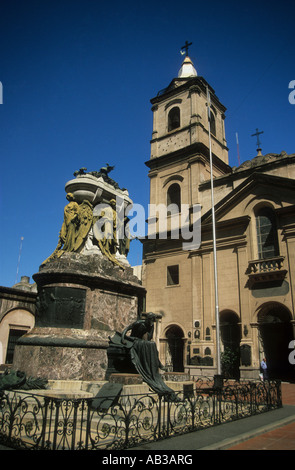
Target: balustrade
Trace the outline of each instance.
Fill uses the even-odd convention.
[[[276,257],[268,258],[249,261],[248,267],[246,272],[249,277],[249,279],[252,283],[257,282],[262,282],[270,280],[282,280],[285,278],[287,271],[284,267],[284,256],[278,256]]]

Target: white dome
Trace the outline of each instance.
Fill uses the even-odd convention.
[[[197,76],[197,72],[191,60],[188,56],[186,56],[180,69],[178,74],[178,78],[186,78],[193,77]]]

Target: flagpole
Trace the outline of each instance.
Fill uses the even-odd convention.
[[[17,283],[19,269],[21,256],[22,247],[22,243],[24,239],[24,237],[21,237],[19,253],[17,268],[16,274],[16,278],[15,283]]]
[[[214,198],[213,179],[212,151],[211,140],[211,127],[210,123],[211,115],[210,106],[211,108],[210,96],[208,86],[207,87],[208,116],[209,145],[210,163],[211,194],[212,216],[213,245],[214,269],[215,302],[215,310],[216,332],[216,352],[217,370],[217,374],[221,376],[221,369],[220,346],[220,329],[219,320],[218,289],[217,266],[216,240],[216,235],[215,212]]]
[[[237,150],[238,162],[239,167],[240,165],[240,159],[239,146],[238,133],[236,133]]]

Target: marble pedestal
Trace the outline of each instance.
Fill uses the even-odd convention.
[[[113,336],[116,331],[121,331],[138,318],[141,312],[145,291],[137,277],[133,275],[133,270],[129,267],[123,269],[118,266],[114,266],[107,258],[96,255],[84,255],[77,253],[64,253],[60,259],[49,262],[43,267],[33,277],[38,287],[38,292],[35,327],[28,333],[20,338],[15,348],[13,368],[25,372],[28,376],[41,377],[51,380],[104,380],[107,368],[107,350],[109,343],[109,336]]]

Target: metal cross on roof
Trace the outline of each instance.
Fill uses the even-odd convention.
[[[262,134],[263,134],[264,131],[260,131],[260,133],[257,127],[256,131],[257,132],[251,135],[252,136],[257,136],[257,149],[260,149],[260,145],[261,143],[259,139],[259,135]]]
[[[188,54],[188,49],[192,44],[192,42],[188,43],[190,42],[186,41],[184,46],[181,47],[181,51],[184,50],[186,51],[181,53],[184,54],[184,52],[187,58]]]

